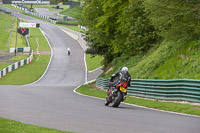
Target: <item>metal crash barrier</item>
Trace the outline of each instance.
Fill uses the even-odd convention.
[[[132,79],[131,81],[131,85],[132,86],[128,87],[128,95],[137,96],[147,98],[159,99],[164,100],[170,100],[183,101],[196,102],[200,103],[200,80],[190,79],[183,79],[167,80],[163,80],[143,79]],[[96,80],[96,85],[99,89],[100,88],[107,90],[108,84],[108,79],[98,78]]]

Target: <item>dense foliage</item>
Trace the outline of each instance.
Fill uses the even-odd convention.
[[[129,57],[135,55],[140,55],[145,53],[151,49],[155,44],[160,44],[161,41],[166,40],[175,42],[181,40],[198,40],[200,33],[200,1],[198,0],[136,0],[84,0],[84,5],[82,13],[82,24],[89,29],[86,33],[86,39],[91,48],[88,51],[89,53],[94,54],[103,55],[108,63],[115,58],[121,56],[125,56]]]
[[[180,39],[187,40],[195,39],[199,39],[200,31],[200,1],[198,0],[145,0],[144,4],[146,8],[146,11],[149,12],[149,16],[155,28],[159,30],[159,34],[165,38],[166,39],[168,39],[176,41]]]

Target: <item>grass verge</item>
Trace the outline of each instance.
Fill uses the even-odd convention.
[[[34,11],[35,12],[36,12],[35,8],[46,8],[50,11],[61,11],[63,10],[59,9],[52,8],[58,6],[56,5],[33,5],[32,7]],[[64,8],[62,9],[64,10],[69,8],[69,5],[59,5],[60,8]],[[31,5],[30,4],[26,4],[25,7],[30,8],[31,8]]]
[[[3,50],[7,50],[9,47],[8,42],[10,34],[10,31],[12,27],[12,23],[14,18],[14,16],[2,13],[0,13],[0,21],[1,19],[0,24],[0,32],[1,30],[0,35],[0,49]]]
[[[7,50],[11,47],[15,47],[16,37],[16,31],[17,23],[17,19],[15,19],[15,22],[13,28],[12,25],[14,18],[14,16],[12,15],[1,13],[0,14],[0,31],[1,29],[0,36],[0,49],[3,50]],[[17,47],[26,47],[26,42],[24,36],[20,35],[22,34],[17,33]],[[11,29],[12,31],[12,36],[9,42],[9,36],[10,38]]]
[[[34,59],[33,60],[30,64],[23,66],[16,70],[11,73],[9,73],[4,77],[0,79],[0,85],[20,85],[27,84],[31,83],[35,81],[40,77],[41,77],[44,72],[46,69],[49,62],[50,56],[51,55],[34,55]]]
[[[46,69],[50,59],[51,54],[45,55],[39,55],[35,54],[32,63],[19,68],[19,69],[7,74],[6,76],[0,79],[0,85],[19,85],[28,84],[33,82],[40,78]],[[50,48],[45,38],[38,28],[29,28],[30,32],[29,42],[31,47],[35,52],[37,48],[38,52],[42,51],[50,51]],[[14,60],[16,61],[27,58],[27,56],[20,55],[15,57],[9,60]],[[0,68],[4,68],[8,66],[9,65],[11,65],[7,63],[1,63]]]
[[[97,56],[93,57],[92,55],[88,54],[86,54],[86,58],[87,66],[88,71],[91,71],[95,69],[100,67],[101,65],[102,67],[101,62],[103,61],[103,57],[101,56]]]
[[[40,29],[36,28],[29,28],[30,32],[30,38],[28,38],[30,45],[30,46],[35,52],[37,49],[37,47],[39,51],[50,51],[50,47],[49,47],[48,43],[43,35],[40,31]],[[38,46],[37,44],[38,41]]]
[[[56,25],[65,27],[74,31],[79,32],[83,30],[77,27],[79,26],[71,26],[59,24],[54,24]]]
[[[0,4],[0,6],[4,7],[15,10],[21,10],[19,9],[14,7],[10,4]]]
[[[75,7],[71,9],[62,10],[64,11],[58,12],[61,14],[67,15],[74,18],[80,19],[81,17],[82,7]]]
[[[73,133],[71,132],[67,132],[54,129],[47,128],[35,126],[27,124],[26,124],[19,122],[11,120],[5,119],[0,117],[0,132],[3,133]]]
[[[139,98],[134,97],[130,96],[127,96],[127,100],[126,98],[125,103],[135,104],[136,105],[152,108],[162,110],[175,112],[187,114],[196,115],[200,116],[200,106],[198,105],[184,104],[180,103],[168,102],[164,102],[156,100],[151,100]],[[106,91],[102,90],[92,87],[91,88],[91,84],[87,84],[89,85],[84,85],[77,89],[76,91],[83,94],[90,96],[93,96],[101,98],[105,98],[106,96]]]
[[[1,70],[8,66],[12,64],[13,63],[0,63],[0,70]]]

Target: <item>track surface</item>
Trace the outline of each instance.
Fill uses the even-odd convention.
[[[55,14],[59,12],[60,11],[50,11],[46,8],[35,8],[37,13],[48,16],[55,19],[63,19],[63,17],[57,16],[53,14]]]
[[[199,122],[200,124],[200,117],[189,116],[170,113],[159,111],[123,104],[121,104],[119,108],[105,107],[103,100],[82,96],[79,95],[73,92],[74,88],[84,83],[85,79],[84,52],[78,42],[70,37],[59,28],[49,23],[19,14],[16,15],[32,22],[40,23],[42,30],[46,33],[47,37],[51,44],[53,52],[53,56],[52,61],[48,70],[44,77],[38,82],[34,84],[22,86],[0,86],[0,116],[6,118],[19,121],[30,124],[63,130],[68,131],[72,131],[80,133],[123,133],[199,133],[200,129]],[[66,55],[67,46],[71,48],[72,52],[71,56]]]

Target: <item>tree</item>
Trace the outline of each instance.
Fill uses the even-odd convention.
[[[118,24],[117,30],[115,48],[116,46],[115,51],[125,55],[125,54],[129,56],[143,53],[149,50],[154,44],[160,40],[160,38],[157,34],[157,32],[151,22],[148,18],[148,13],[145,12],[145,8],[143,4],[143,0],[138,0],[136,1],[134,0],[128,2],[121,12],[120,16],[118,17],[117,26]]]
[[[83,24],[89,29],[86,33],[87,35],[87,39],[91,49],[87,51],[93,54],[97,54],[104,55],[108,63],[115,57],[123,55],[134,55],[139,53],[146,52],[159,38],[156,33],[156,31],[152,25],[151,25],[144,8],[143,4],[143,0],[132,1],[130,0],[94,0],[96,1],[89,0],[85,0],[85,5],[83,9]]]
[[[149,12],[149,18],[152,22],[155,27],[159,30],[159,33],[163,38],[171,40],[176,41],[180,39],[186,40],[195,39],[199,38],[200,30],[200,2],[197,0],[146,0],[145,3],[146,11]]]

